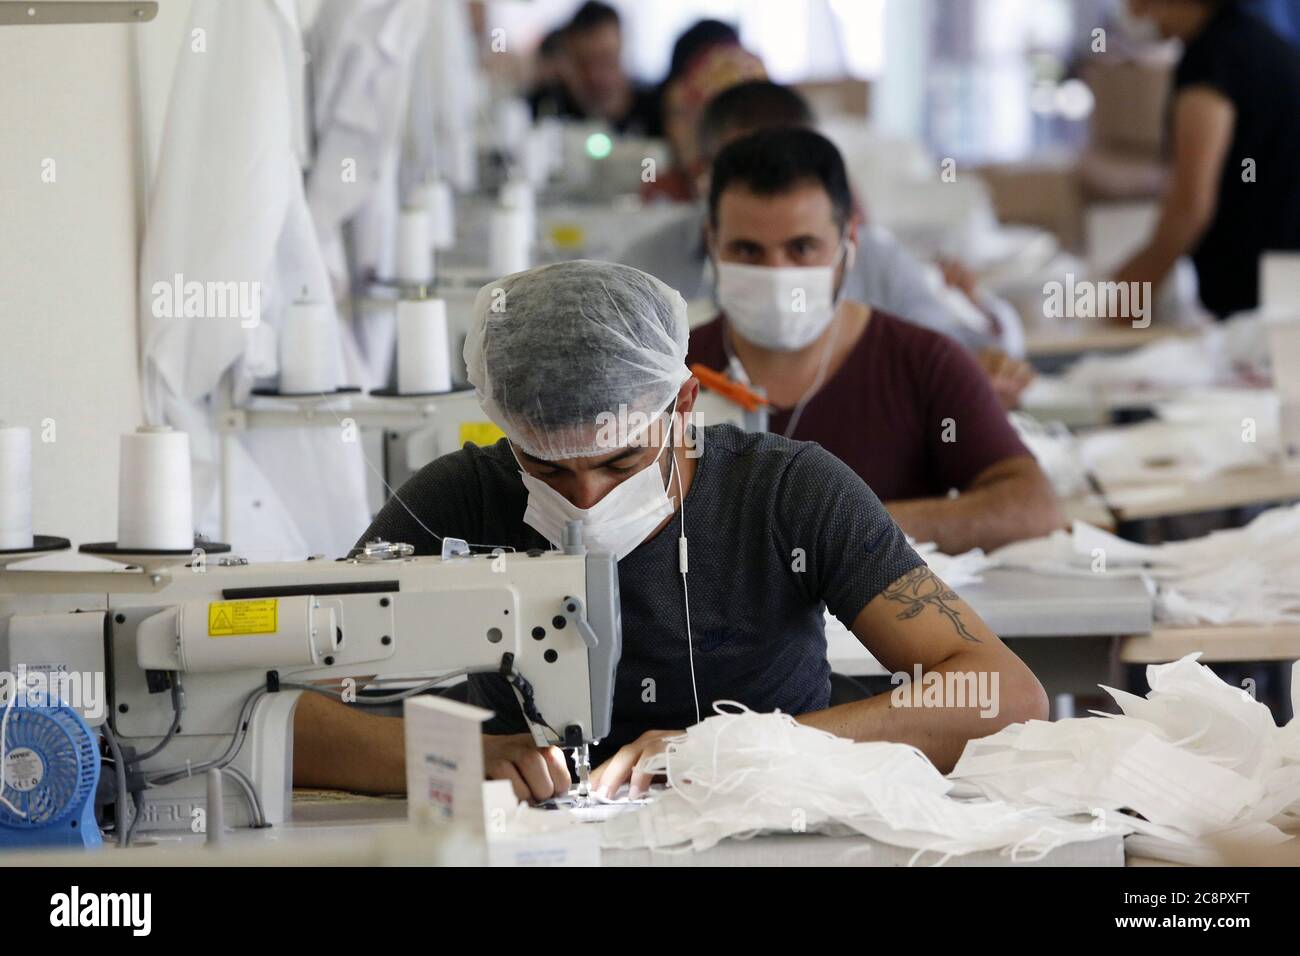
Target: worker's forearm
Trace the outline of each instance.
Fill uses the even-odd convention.
[[[900,528],[918,542],[934,542],[944,554],[959,554],[976,547],[990,550],[1014,541],[1043,536],[1062,526],[1064,520],[1050,483],[1040,474],[1001,480],[987,486],[971,488],[954,498],[918,499],[888,502],[886,508]]]
[[[924,752],[942,773],[950,772],[969,740],[989,735],[1014,722],[1048,718],[1047,696],[1030,671],[1013,658],[1004,665],[990,666],[988,655],[976,652],[955,655],[924,673],[918,686],[912,673],[892,691],[871,698],[797,716],[798,722],[858,741],[888,741],[912,745]]]
[[[401,717],[384,717],[363,713],[314,693],[304,693],[298,702],[294,719],[294,785],[369,793],[404,793],[406,789],[403,724]]]
[[[1118,269],[1115,279],[1121,282],[1150,282],[1153,290],[1163,281],[1180,257],[1190,252],[1208,224],[1208,216],[1203,210],[1185,210],[1176,206],[1165,211],[1151,240]]]

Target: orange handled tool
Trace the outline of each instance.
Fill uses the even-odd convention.
[[[709,368],[699,363],[690,366],[690,370],[706,389],[717,393],[750,412],[756,411],[762,406],[770,404],[768,399],[754,391],[744,384],[736,381],[721,372]]]

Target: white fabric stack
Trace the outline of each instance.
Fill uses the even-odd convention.
[[[1029,450],[1051,483],[1058,496],[1071,497],[1084,493],[1089,489],[1086,470],[1080,453],[1078,440],[1065,426],[1058,423],[1042,423],[1029,415],[1017,412],[1011,412],[1009,418],[1019,437]]]
[[[998,566],[1029,569],[1038,573],[1095,576],[1099,574],[1145,577],[1155,589],[1155,616],[1158,623],[1176,626],[1204,625],[1300,623],[1300,505],[1269,509],[1243,528],[1221,530],[1197,539],[1147,546],[1127,541],[1082,522],[1075,522],[1070,532],[1058,531],[1047,537],[1014,543],[996,551],[990,557]]]
[[[959,555],[948,555],[938,550],[938,545],[932,542],[918,543],[909,538],[909,543],[917,553],[926,563],[930,570],[952,588],[958,588],[982,582],[982,571],[997,565],[982,549],[972,549]]]
[[[603,847],[703,851],[727,837],[751,836],[759,832],[856,832],[888,844],[917,849],[913,862],[928,850],[946,857],[984,850],[1001,850],[1018,862],[1038,857],[1063,844],[1097,839],[1117,830],[1106,823],[996,802],[955,800],[948,792],[953,788],[920,751],[906,745],[882,742],[856,742],[804,726],[782,712],[757,714],[733,702],[717,702],[717,713],[670,741],[665,752],[643,761],[643,770],[666,775],[671,788],[641,809],[618,814],[601,824]]]
[[[1109,487],[1126,487],[1202,481],[1237,469],[1265,467],[1276,460],[1279,454],[1276,399],[1266,392],[1256,401],[1235,403],[1226,395],[1220,412],[1179,403],[1162,406],[1157,410],[1172,417],[1150,420],[1131,425],[1099,430],[1078,439],[1079,460]]]
[[[1125,713],[1058,721],[1014,724],[991,736],[969,742],[951,777],[964,792],[1029,808],[1049,808],[1061,813],[1086,813],[1110,827],[1118,826],[1141,835],[1128,840],[1128,852],[1180,861],[1211,862],[1213,843],[1266,846],[1290,839],[1281,829],[1300,824],[1300,722],[1277,728],[1267,707],[1219,679],[1191,655],[1173,663],[1147,667],[1150,692],[1145,698],[1105,687]]]
[[[1269,366],[1267,341],[1260,314],[1252,312],[1240,314],[1223,323],[1212,326],[1195,336],[1163,338],[1121,355],[1089,355],[1070,367],[1062,377],[1069,383],[1097,388],[1182,387],[1237,384],[1244,379],[1261,381],[1267,379]]]

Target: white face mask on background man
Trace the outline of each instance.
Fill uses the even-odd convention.
[[[806,347],[816,340],[833,320],[843,286],[843,278],[837,291],[835,287],[835,273],[842,256],[845,276],[852,267],[856,246],[852,241],[844,241],[833,263],[823,266],[787,266],[771,267],[721,261],[716,261],[718,305],[741,336],[759,346],[780,351],[795,351]]]
[[[568,521],[582,521],[584,541],[587,550],[612,554],[620,561],[648,538],[665,518],[674,513],[674,503],[667,493],[676,465],[671,450],[671,424],[668,439],[650,464],[615,486],[590,508],[580,508],[541,479],[530,474],[520,466],[522,480],[529,494],[524,521],[557,547],[562,547],[564,530]],[[665,449],[672,456],[667,486],[660,465]],[[668,416],[670,421],[676,405],[675,400]]]

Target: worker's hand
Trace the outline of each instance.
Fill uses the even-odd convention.
[[[644,733],[636,740],[622,748],[592,772],[590,782],[593,792],[607,799],[613,798],[623,783],[630,782],[629,799],[637,799],[649,789],[653,775],[635,769],[640,761],[663,751],[669,738],[682,736],[683,730],[652,730]]]
[[[986,373],[993,388],[1004,408],[1011,409],[1018,407],[1021,394],[1033,380],[1036,373],[1028,363],[1014,358],[998,348],[986,348],[977,353],[977,361]]]
[[[964,293],[972,302],[976,302],[978,278],[975,272],[958,260],[945,258],[939,258],[936,262],[940,269],[945,284]]]
[[[542,801],[567,794],[571,785],[571,780],[562,751],[554,746],[538,748],[530,733],[508,735],[483,735],[484,766],[487,778],[494,780],[509,780],[518,799],[524,801]]]

